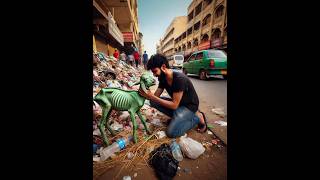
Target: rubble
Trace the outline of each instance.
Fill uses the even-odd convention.
[[[225,114],[223,110],[223,108],[215,108],[211,110],[213,111],[211,112],[215,113],[215,114],[220,116],[223,117],[225,116]]]
[[[227,126],[227,122],[219,120],[220,121],[217,121],[213,122],[221,126]]]

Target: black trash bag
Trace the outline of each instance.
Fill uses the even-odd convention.
[[[161,180],[172,180],[172,178],[176,175],[179,163],[172,155],[171,150],[169,145],[165,143],[166,144],[163,144],[159,147],[150,153],[150,156],[149,163],[154,169],[158,178]]]

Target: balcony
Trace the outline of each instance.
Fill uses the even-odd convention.
[[[187,23],[187,28],[185,29],[188,29],[194,25],[194,19],[192,20],[191,21]]]
[[[216,5],[217,6],[221,4],[224,0],[217,0]]]
[[[202,29],[202,34],[208,33],[210,30],[210,24],[207,24],[203,26]]]
[[[122,32],[120,30],[115,23],[114,19],[109,15],[107,19],[108,19],[108,24],[109,32],[123,47],[124,43],[124,40]]]
[[[213,5],[212,4],[208,4],[210,5],[206,6],[202,12],[204,18],[207,14],[209,14],[210,12],[210,15],[213,10]]]
[[[199,37],[200,35],[200,30],[196,31],[194,31],[193,38]]]
[[[223,21],[222,23],[221,18],[219,21],[215,21],[215,19],[213,23],[212,29],[218,28],[222,28],[223,26]]]
[[[201,12],[199,15],[194,18],[194,22],[196,23],[201,20],[202,20],[201,17]]]
[[[219,17],[215,17],[214,19],[214,23],[220,23],[223,19],[223,15]]]

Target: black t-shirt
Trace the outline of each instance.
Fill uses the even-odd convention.
[[[180,102],[179,106],[184,106],[188,108],[190,110],[194,112],[198,111],[199,104],[199,100],[196,92],[191,81],[190,80],[185,74],[173,71],[173,81],[172,86],[169,86],[165,78],[161,80],[159,76],[159,84],[158,88],[164,89],[168,92],[171,97],[173,97],[173,92],[176,92],[183,91],[183,95]]]

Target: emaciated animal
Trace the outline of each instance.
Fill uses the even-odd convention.
[[[110,113],[112,109],[122,111],[128,111],[133,125],[133,139],[135,144],[137,141],[137,125],[135,117],[135,113],[137,114],[142,122],[147,133],[150,134],[152,133],[149,130],[146,125],[145,118],[141,114],[140,109],[144,104],[145,98],[139,95],[138,91],[132,90],[125,90],[117,88],[104,88],[94,97],[94,101],[100,105],[102,109],[102,118],[99,123],[99,128],[104,142],[108,147],[109,143],[105,131],[105,123],[107,128],[114,137],[115,133],[110,126],[110,122],[108,122]],[[140,78],[140,81],[132,85],[136,85],[140,84],[140,88],[145,91],[155,84],[155,80],[150,72],[144,72]]]

